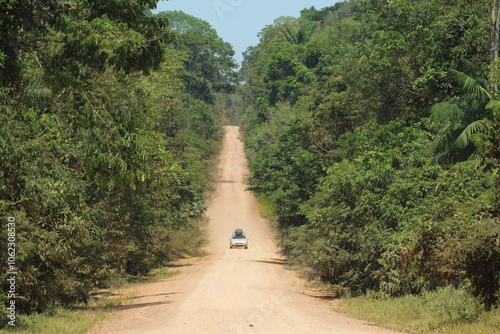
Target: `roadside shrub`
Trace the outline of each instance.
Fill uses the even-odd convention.
[[[441,326],[445,324],[464,323],[475,320],[484,310],[484,308],[482,304],[468,292],[462,289],[456,289],[450,286],[439,288],[434,291],[426,291],[422,294],[421,298],[423,302],[423,307],[427,316],[432,316],[435,320],[436,326]]]
[[[456,272],[462,274],[466,280],[470,282],[472,293],[490,309],[495,305],[497,305],[500,297],[500,220],[491,218],[479,222],[473,226],[456,232],[449,237],[441,246],[441,256],[443,260],[449,263],[451,268]]]

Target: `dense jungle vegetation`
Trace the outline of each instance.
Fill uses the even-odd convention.
[[[195,252],[204,241],[200,228],[204,210],[204,197],[210,186],[210,166],[217,154],[222,132],[220,94],[231,91],[237,79],[232,47],[223,41],[206,22],[182,13],[163,13],[152,16],[150,8],[155,8],[157,1],[147,0],[22,1],[6,0],[0,2],[0,203],[3,235],[7,235],[7,217],[15,218],[16,263],[16,312],[22,314],[43,311],[54,304],[65,305],[88,299],[89,292],[124,277],[141,275],[179,254]],[[7,236],[0,240],[1,255],[2,305],[7,299],[8,284],[6,276],[7,252]],[[2,314],[0,322],[4,325],[7,318]]]
[[[497,90],[500,74],[497,58],[498,0],[348,0],[323,9],[305,8],[299,18],[281,17],[261,31],[259,44],[248,49],[238,78],[232,49],[207,22],[179,12],[152,13],[156,0],[55,0],[33,1],[2,0],[0,16],[0,207],[3,228],[11,216],[16,223],[16,310],[21,313],[40,312],[55,304],[64,305],[87,300],[90,292],[122,277],[142,275],[180,254],[192,252],[204,242],[199,228],[204,213],[204,196],[210,188],[210,165],[218,151],[223,122],[235,124],[241,119],[251,171],[248,188],[269,203],[276,216],[280,247],[291,261],[307,269],[307,275],[336,287],[340,293],[356,296],[368,293],[380,297],[424,294],[440,287],[460,289],[474,296],[486,309],[497,307],[500,294],[500,104]],[[7,291],[6,273],[7,253],[3,251],[0,264],[3,292]],[[7,238],[0,238],[0,248],[7,250]]]
[[[252,173],[248,188],[263,198],[275,212],[281,247],[290,260],[306,268],[309,277],[319,279],[346,295],[357,296],[369,293],[378,297],[412,295],[448,286],[470,292],[487,309],[497,306],[500,295],[500,113],[497,86],[500,75],[497,59],[498,1],[442,0],[350,0],[319,10],[313,7],[302,11],[300,18],[282,17],[261,31],[259,44],[246,50],[242,71],[244,83],[240,88],[246,107],[243,118],[243,130]]]

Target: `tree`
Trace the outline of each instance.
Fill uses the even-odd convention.
[[[278,26],[278,31],[282,38],[289,43],[297,45],[306,44],[311,41],[311,40],[318,29],[318,25],[312,22],[298,21],[294,20],[287,23],[286,22]]]
[[[261,31],[259,44],[247,50],[243,66],[245,101],[248,105],[243,116],[246,147],[251,169],[250,189],[270,200],[278,220],[280,246],[289,259],[305,266],[312,277],[347,288],[353,294],[372,290],[394,296],[417,293],[435,286],[450,285],[469,285],[474,295],[489,305],[498,303],[497,239],[499,184],[498,172],[498,104],[483,74],[490,64],[491,41],[487,21],[490,2],[462,0],[364,0],[347,2],[331,10],[304,9],[301,19],[281,18]],[[446,167],[433,163],[429,145],[448,159]],[[480,164],[460,163],[475,154],[484,158]],[[492,72],[494,78],[498,75],[498,59]],[[472,270],[483,262],[487,264],[482,270]],[[431,130],[437,128],[442,132],[436,137]]]
[[[498,51],[500,18],[500,0],[491,0],[490,18],[491,32],[491,43],[490,60],[490,64],[493,64],[498,56]]]
[[[486,124],[483,119],[487,116],[487,105],[492,101],[492,96],[489,91],[489,82],[482,76],[478,67],[466,61],[465,64],[468,71],[464,72],[454,71],[459,86],[463,94],[456,99],[450,101],[437,104],[432,107],[432,119],[437,120],[441,126],[437,137],[431,145],[431,149],[436,155],[436,161],[442,163],[453,163],[467,159],[481,159],[484,153],[481,151],[482,143],[478,134],[486,131]]]
[[[473,3],[466,1],[447,1],[367,0],[360,4],[363,14],[356,17],[369,29],[366,47],[358,49],[358,53],[351,61],[344,64],[345,70],[353,80],[352,87],[360,93],[363,100],[369,101],[366,112],[371,112],[383,123],[399,117],[413,117],[417,119],[428,115],[429,107],[437,101],[441,101],[454,92],[455,87],[449,85],[451,69],[461,69],[461,60],[465,58],[477,64],[488,64],[489,37],[487,39],[488,26],[484,24],[484,19],[488,12],[488,7],[485,2]]]
[[[499,39],[500,17],[500,0],[491,0],[490,17],[491,42],[490,53],[490,65],[492,69],[498,57]],[[494,81],[492,84],[492,93],[496,96],[497,89],[497,85]]]
[[[173,37],[166,18],[150,16],[149,9],[156,5],[156,1],[145,0],[119,1],[120,0],[48,1],[2,1],[0,15],[0,152],[0,210],[3,217],[15,217],[18,228],[18,248],[16,290],[18,297],[16,308],[19,314],[44,311],[50,305],[67,305],[77,301],[87,301],[92,288],[107,286],[111,280],[128,275],[142,274],[170,259],[178,250],[171,240],[176,233],[195,230],[195,222],[204,213],[204,195],[208,188],[207,159],[212,157],[214,144],[220,137],[219,123],[206,104],[192,108],[181,98],[186,91],[180,77],[184,58],[176,51],[165,46]],[[5,239],[1,238],[0,246],[5,249]],[[5,254],[1,254],[2,263],[6,263]]]
[[[304,216],[299,212],[299,208],[312,194],[317,180],[323,173],[323,167],[324,161],[314,153],[306,131],[301,125],[301,117],[293,118],[281,125],[282,129],[274,143],[266,145],[260,150],[250,164],[252,175],[249,179],[249,189],[272,200],[276,207],[276,212],[281,229],[292,226],[299,226],[305,223]],[[264,128],[272,126],[268,124],[263,126],[262,131],[270,131]],[[285,108],[279,111],[284,112]]]
[[[179,11],[174,11],[170,12],[162,12],[156,15],[157,17],[166,18],[172,23],[172,29],[178,33],[178,39],[170,46],[185,53],[186,57],[184,61],[185,67],[182,77],[187,89],[188,93],[199,99],[212,103],[215,101],[215,93],[220,92],[231,92],[237,81],[236,73],[233,71],[237,66],[233,58],[234,52],[231,45],[220,38],[212,27],[207,22]]]
[[[62,81],[64,77],[83,77],[85,72],[83,66],[103,71],[108,65],[119,71],[128,72],[132,70],[147,71],[159,65],[164,58],[164,44],[172,38],[166,19],[144,15],[147,8],[154,8],[157,1],[151,0],[122,2],[114,0],[105,2],[93,0],[79,1],[64,1],[52,0],[31,2],[6,0],[2,2],[0,52],[0,61],[3,65],[0,69],[0,75],[3,86],[16,84],[20,78],[22,56],[28,54],[35,56],[38,65],[58,75]],[[72,59],[71,63],[66,61]]]

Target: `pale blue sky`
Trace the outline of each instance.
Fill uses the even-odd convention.
[[[321,9],[332,5],[343,0],[237,0],[170,0],[168,1],[159,1],[157,9],[154,12],[174,10],[179,10],[209,22],[223,40],[232,44],[235,52],[235,59],[240,63],[242,59],[242,53],[250,46],[255,46],[258,42],[257,34],[267,25],[272,24],[274,20],[281,16],[287,16],[298,17],[302,9],[313,6],[317,9]]]

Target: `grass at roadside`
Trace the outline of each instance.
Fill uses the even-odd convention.
[[[114,307],[121,305],[121,301],[102,298],[103,299],[93,300],[89,303],[88,307],[84,307],[72,309],[67,309],[60,307],[54,307],[41,314],[33,314],[28,316],[22,315],[18,316],[16,320],[16,327],[9,326],[0,330],[0,333],[7,333],[30,334],[34,333],[41,334],[83,334],[88,332],[93,325],[105,318],[107,312]]]
[[[54,307],[41,314],[23,315],[18,316],[16,320],[16,327],[8,326],[6,328],[0,329],[0,333],[33,334],[33,333],[42,334],[82,334],[86,333],[97,323],[102,320],[115,308],[125,304],[130,296],[112,297],[113,294],[100,293],[95,297],[91,298],[88,305],[74,305],[70,308]],[[121,280],[112,284],[115,287],[124,287],[131,284],[142,282],[151,282],[180,274],[178,270],[173,270],[168,267],[163,267],[156,270],[153,270],[149,276],[138,278],[129,278],[128,284]]]
[[[118,298],[106,295],[106,293],[98,293],[96,297],[91,298],[88,305],[74,305],[70,308],[54,307],[41,314],[23,315],[19,315],[16,320],[16,327],[8,326],[0,330],[0,334],[6,333],[27,334],[85,334],[96,324],[106,318],[107,315],[117,307],[124,305],[131,296],[122,296]],[[206,225],[206,220],[198,223],[195,227],[188,230],[175,231],[175,237],[171,243],[170,247],[176,250],[177,254],[189,257],[203,256],[204,252],[202,247],[206,241],[205,235],[206,231],[202,226]],[[132,276],[122,277],[108,284],[111,290],[123,288],[132,284],[139,283],[148,283],[178,275],[180,271],[167,266],[152,270],[148,276]]]
[[[255,195],[257,202],[259,206],[259,210],[261,214],[262,217],[267,219],[269,224],[270,223],[275,222],[277,219],[276,213],[276,209],[275,205],[272,200],[264,196],[260,195],[256,194],[258,195]]]
[[[411,333],[454,334],[500,334],[500,308],[488,312],[471,296],[462,290],[457,290],[449,287],[432,292],[427,292],[420,296],[407,296],[399,298],[385,298],[379,299],[369,296],[354,298],[342,299],[338,305],[338,310],[352,316],[370,321],[377,325]]]

